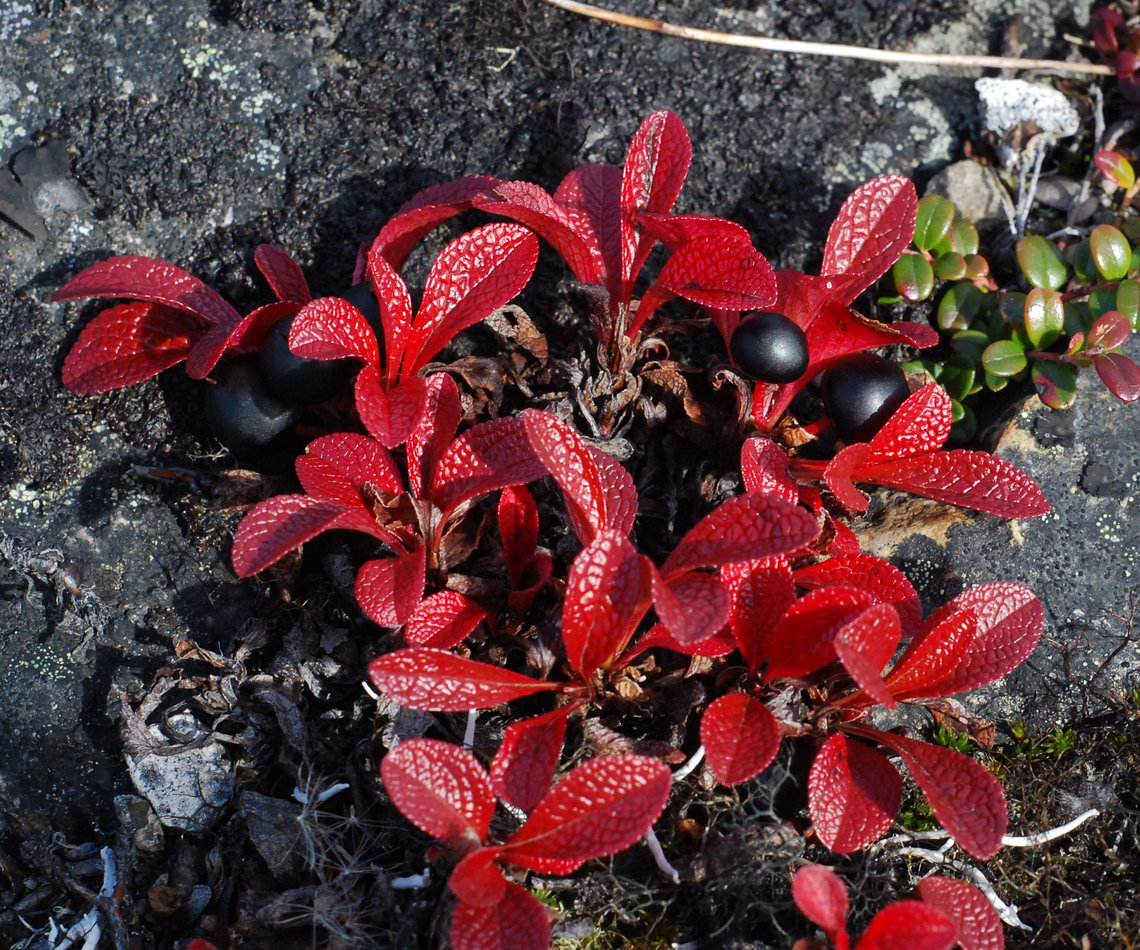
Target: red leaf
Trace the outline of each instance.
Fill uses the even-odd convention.
[[[655,611],[664,626],[681,647],[686,650],[708,639],[724,629],[729,617],[729,598],[717,575],[702,573],[683,573],[668,580],[650,563],[651,587]]]
[[[452,440],[463,414],[457,386],[453,378],[447,373],[437,373],[427,380],[418,422],[406,439],[406,455],[410,486],[414,496],[421,499],[430,498],[430,488],[439,459]]]
[[[524,486],[508,486],[502,490],[497,510],[497,515],[505,562],[511,587],[515,590],[519,588],[525,571],[533,564],[536,555],[539,529],[537,506],[531,493]]]
[[[516,224],[494,223],[476,229],[461,236],[444,247],[436,259],[425,283],[422,306],[416,316],[407,340],[400,369],[401,377],[407,377],[416,372],[447,344],[458,332],[480,321],[515,297],[523,288],[533,272],[538,256],[538,241],[529,230]]]
[[[519,866],[544,873],[569,874],[587,860],[615,853],[635,843],[649,830],[668,800],[672,781],[670,768],[655,760],[634,754],[619,754],[586,760],[575,768],[537,806],[526,823],[504,846],[503,858]]]
[[[841,629],[877,601],[873,594],[850,587],[833,586],[812,591],[796,600],[783,615],[773,635],[769,653],[769,663],[764,675],[765,682],[777,677],[799,676],[816,671],[835,659],[834,639]]]
[[[870,592],[883,602],[893,605],[898,614],[903,636],[912,636],[917,633],[922,622],[922,605],[916,590],[903,572],[886,560],[869,554],[861,553],[853,555],[837,555],[815,564],[797,569],[794,573],[796,586],[815,589],[836,585],[855,587]]]
[[[987,452],[961,449],[937,452],[883,462],[858,464],[854,474],[856,480],[878,484],[1009,519],[1035,517],[1048,511],[1050,506],[1043,493],[1030,476],[1012,464]]]
[[[404,491],[403,479],[390,453],[376,441],[356,433],[334,433],[311,441],[303,454],[296,460],[295,467],[299,481],[309,495],[324,500],[336,500],[347,506],[363,506],[359,489],[370,484],[374,489],[394,495]]]
[[[464,902],[459,903],[454,912],[450,929],[450,945],[453,950],[549,950],[551,939],[551,928],[546,907],[522,887],[506,881],[503,899],[490,907],[480,907]]]
[[[486,836],[495,806],[495,799],[488,773],[470,751],[442,741],[423,738],[413,738],[402,742],[382,760],[380,770],[381,778],[390,800],[407,819],[429,835],[462,852],[478,848]]]
[[[378,366],[380,357],[375,334],[365,318],[354,305],[338,297],[324,297],[312,301],[300,309],[291,324],[288,343],[291,351],[296,355],[307,359],[330,360],[345,358],[355,358],[370,366]]]
[[[587,445],[573,428],[550,414],[536,410],[524,410],[522,417],[533,452],[559,486],[565,498],[572,525],[583,543],[589,543],[600,531],[613,530],[626,534],[631,530],[637,507],[637,494],[630,475],[616,460]]]
[[[287,301],[269,304],[251,311],[233,326],[215,325],[196,341],[187,359],[186,373],[193,379],[202,379],[209,375],[227,350],[235,348],[252,349],[260,345],[267,331],[280,320],[295,313],[300,305]]]
[[[310,301],[310,293],[303,271],[293,258],[283,249],[275,245],[261,244],[255,249],[254,256],[255,263],[279,301],[287,302],[303,305]]]
[[[756,674],[768,656],[770,643],[780,618],[795,600],[795,585],[787,562],[782,556],[753,562],[744,562],[723,566],[720,571],[721,580],[729,594],[729,625],[736,643],[752,676]]]
[[[1032,651],[1039,640],[1045,618],[1043,606],[1032,592],[1023,586],[1009,582],[990,582],[967,590],[936,611],[928,620],[928,625],[936,626],[949,616],[963,610],[972,610],[977,619],[977,633],[967,648],[961,662],[947,676],[923,686],[927,696],[941,696],[976,688],[1004,676],[1022,662]]]
[[[745,441],[742,447],[740,461],[741,473],[746,490],[750,493],[771,494],[791,503],[799,501],[799,488],[796,481],[789,473],[787,453],[778,445],[767,438],[754,437]]]
[[[528,813],[534,809],[550,789],[563,745],[568,715],[577,707],[573,703],[542,715],[511,723],[505,729],[502,743],[492,762],[490,771],[491,781],[497,795],[504,801]]]
[[[570,665],[583,680],[587,680],[600,668],[606,667],[625,647],[644,611],[637,609],[641,596],[641,559],[631,543],[617,532],[603,531],[579,552],[570,569],[562,610],[562,637]]]
[[[923,901],[939,910],[951,920],[955,926],[957,943],[964,950],[1004,950],[1004,934],[1001,919],[987,898],[976,888],[965,882],[932,874],[919,883],[918,889]]]
[[[959,664],[976,635],[977,619],[973,610],[966,608],[954,613],[932,616],[908,647],[886,679],[887,687],[896,698],[905,699],[923,695],[930,685],[945,677]],[[928,695],[945,695],[939,691]]]
[[[854,478],[861,478],[862,472],[861,467],[870,451],[870,443],[854,443],[843,448],[827,463],[823,473],[824,482],[840,504],[857,512],[865,512],[869,506],[869,498],[854,486]]]
[[[106,309],[84,327],[63,363],[62,382],[72,392],[88,394],[103,392],[141,382],[186,359],[193,345],[207,330],[207,325],[193,317],[154,303],[134,302]]]
[[[1140,396],[1140,367],[1128,357],[1118,353],[1107,353],[1097,358],[1094,363],[1097,373],[1108,389],[1118,398],[1125,402],[1136,401]]]
[[[531,447],[524,421],[516,417],[501,417],[472,427],[451,442],[437,463],[431,497],[434,502],[446,515],[467,501],[503,488],[532,481],[546,475],[546,469]]]
[[[843,281],[835,280],[836,296],[844,303],[849,303],[891,267],[912,239],[916,222],[917,196],[914,186],[907,178],[895,175],[878,178],[863,184],[845,201],[829,231],[820,274],[826,278],[845,277]]]
[[[473,175],[430,187],[418,193],[401,207],[379,232],[370,249],[369,256],[382,256],[392,269],[399,270],[411,249],[428,233],[441,223],[471,207],[476,198],[500,183],[499,179],[488,176]]]
[[[87,268],[53,294],[52,301],[100,297],[137,299],[163,305],[186,314],[198,317],[207,323],[231,326],[240,321],[240,314],[215,291],[181,268],[161,260],[133,255],[125,255],[111,258]]]
[[[363,612],[372,622],[384,627],[399,627],[407,622],[423,597],[425,570],[425,550],[420,546],[407,554],[368,561],[360,569],[355,580],[354,594]]]
[[[420,420],[424,409],[427,384],[423,377],[413,376],[399,381],[387,389],[382,387],[377,369],[372,366],[366,366],[358,373],[355,384],[355,402],[358,415],[368,432],[386,447],[393,448],[405,442]]]
[[[900,638],[899,616],[891,605],[879,603],[868,608],[839,630],[834,641],[836,654],[857,685],[876,702],[893,709],[897,706],[883,680],[882,672],[894,653]]]
[[[728,499],[694,526],[681,540],[662,566],[662,573],[667,577],[698,567],[708,567],[790,553],[805,546],[815,539],[819,530],[814,517],[807,510],[772,495],[749,493]]]
[[[810,920],[822,929],[833,944],[839,944],[839,935],[846,935],[846,921],[849,905],[846,887],[838,876],[828,868],[818,865],[806,865],[797,871],[792,884],[792,896],[799,910]]]
[[[898,408],[870,441],[870,450],[867,456],[867,463],[886,461],[931,452],[941,448],[949,434],[952,423],[952,406],[950,396],[939,384],[932,382],[910,395]]]
[[[996,854],[1008,826],[1008,813],[1000,782],[976,761],[951,749],[876,730],[859,727],[856,732],[888,747],[900,756],[926,797],[936,818],[964,851],[981,860],[988,860]]]
[[[700,722],[700,735],[709,766],[721,784],[735,786],[760,774],[776,756],[780,745],[780,729],[775,717],[762,702],[744,693],[735,693],[719,697],[707,708]]]
[[[955,945],[955,929],[953,923],[937,909],[919,901],[905,900],[895,902],[878,912],[855,946],[855,950],[948,950]]]
[[[633,283],[655,242],[651,235],[643,234],[639,238],[634,223],[639,212],[662,214],[672,209],[681,190],[691,162],[692,149],[688,133],[679,117],[669,111],[659,111],[646,118],[633,136],[623,163],[620,204],[621,220],[621,299],[626,302],[631,296]]]
[[[374,687],[401,705],[420,710],[454,712],[492,707],[533,693],[562,688],[558,683],[532,679],[492,665],[456,656],[446,651],[431,648],[415,647],[389,653],[373,660],[369,667],[369,675]]]
[[[466,855],[455,867],[448,880],[449,888],[462,904],[488,909],[503,900],[507,884],[501,870],[495,863],[501,853],[501,847],[480,847]]]
[[[249,577],[263,570],[297,547],[325,531],[339,526],[338,522],[345,511],[345,506],[336,501],[326,501],[299,494],[276,496],[259,503],[243,518],[234,535],[232,559],[235,572],[240,577]]]
[[[414,605],[414,609],[408,617],[405,638],[410,645],[450,649],[463,641],[484,621],[490,621],[490,614],[478,604],[457,591],[445,590],[431,595]]]
[[[808,784],[809,812],[820,840],[836,853],[851,853],[861,849],[881,836],[890,825],[901,803],[902,781],[892,765],[878,752],[837,733],[820,748],[810,770]]]
[[[394,268],[377,248],[378,242],[374,242],[367,259],[367,272],[377,300],[383,329],[385,362],[384,377],[387,386],[393,387],[401,377],[402,358],[411,330],[413,319],[412,303],[406,284]]]

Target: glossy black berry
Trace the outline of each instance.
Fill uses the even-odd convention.
[[[218,440],[237,456],[250,456],[267,447],[293,424],[296,409],[274,396],[263,382],[256,355],[245,355],[221,363],[212,375],[205,397],[205,413],[207,421]]]
[[[835,426],[839,437],[846,443],[869,441],[910,394],[905,375],[898,365],[871,353],[859,353],[846,358],[829,368],[821,377],[821,393],[825,407]]]
[[[265,384],[276,397],[290,404],[301,405],[322,402],[332,397],[346,384],[352,372],[352,365],[346,360],[319,360],[300,357],[291,352],[288,345],[289,333],[294,317],[290,316],[277,322],[264,336],[258,356],[259,365]]]
[[[801,377],[808,367],[809,357],[806,336],[799,326],[783,315],[775,312],[756,312],[744,317],[732,333],[729,350],[733,360],[743,374],[755,380],[775,384],[789,383]]]

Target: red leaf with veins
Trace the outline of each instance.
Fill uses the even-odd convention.
[[[384,627],[398,627],[406,624],[423,597],[425,577],[425,550],[420,546],[407,554],[368,561],[359,569],[354,586],[354,594],[363,612],[373,622]]]
[[[431,595],[414,605],[414,609],[408,617],[405,638],[410,645],[450,649],[463,641],[484,621],[490,621],[490,614],[478,604],[457,591],[445,590]]]
[[[470,751],[442,741],[423,738],[413,738],[402,742],[382,760],[380,770],[381,778],[388,796],[406,818],[426,833],[460,852],[468,852],[480,846],[487,834],[495,806],[495,798],[487,772]]]
[[[855,950],[948,950],[955,945],[955,928],[950,919],[939,910],[920,901],[902,900],[889,905],[878,912],[871,921],[867,929],[855,945]]]
[[[355,403],[358,415],[371,436],[390,449],[405,442],[418,423],[423,412],[427,383],[421,376],[413,376],[399,381],[389,388],[383,388],[378,371],[375,366],[366,366],[358,373],[355,383]]]
[[[618,852],[633,844],[647,832],[665,807],[671,788],[672,776],[668,767],[654,759],[632,754],[618,754],[590,759],[575,767],[536,807],[525,824],[503,847],[503,858],[516,865],[544,873],[569,874],[586,861]]]
[[[629,301],[633,283],[656,240],[649,234],[641,234],[635,220],[639,212],[662,214],[672,209],[682,188],[691,162],[692,150],[688,132],[679,117],[669,111],[659,111],[646,118],[633,136],[623,163],[620,201],[621,223],[621,300]]]
[[[836,282],[836,296],[847,304],[880,277],[894,264],[913,237],[916,221],[917,193],[910,179],[898,175],[876,178],[862,185],[846,199],[829,230],[820,276],[846,279]]]
[[[789,473],[787,453],[778,445],[767,438],[755,437],[745,441],[741,450],[741,473],[745,487],[749,493],[770,494],[795,504],[799,499],[799,488],[797,482]]]
[[[826,846],[837,853],[853,853],[880,837],[890,825],[901,803],[902,781],[894,767],[878,752],[837,733],[827,740],[817,754],[809,773],[808,786],[808,807],[817,835]]]
[[[233,326],[214,325],[197,341],[187,358],[186,374],[195,380],[205,378],[214,368],[226,350],[233,348],[254,348],[260,345],[267,331],[280,320],[295,313],[300,305],[293,302],[285,301],[259,307],[249,313]]]
[[[415,647],[389,653],[373,660],[369,667],[369,676],[376,689],[403,706],[428,711],[454,712],[488,708],[537,692],[560,689],[560,683],[537,680],[488,664],[460,657],[445,651],[432,648]]]
[[[1001,919],[986,897],[975,887],[965,882],[936,875],[932,875],[919,882],[918,889],[923,901],[946,915],[955,925],[957,943],[964,950],[1004,950],[1004,934]]]
[[[872,729],[849,727],[855,732],[888,747],[900,756],[926,797],[936,818],[964,851],[981,860],[988,860],[996,854],[1008,826],[1008,813],[1001,785],[997,778],[974,760],[951,749]]]
[[[641,598],[641,559],[631,543],[622,535],[613,531],[603,531],[578,553],[570,569],[563,604],[561,633],[570,666],[586,681],[600,668],[606,667],[625,647],[644,611],[637,608]]]
[[[158,304],[140,301],[106,309],[84,327],[63,363],[62,383],[73,392],[88,394],[103,392],[141,382],[186,359],[194,343],[208,330],[208,325],[197,318]]]
[[[426,280],[422,303],[407,339],[400,368],[401,377],[407,377],[416,372],[442,349],[457,333],[480,321],[516,296],[529,280],[537,261],[539,245],[534,235],[527,229],[516,224],[493,223],[468,232],[446,245],[436,259]]]
[[[897,699],[906,699],[921,696],[932,684],[945,677],[958,666],[976,635],[977,619],[973,609],[966,608],[940,617],[932,616],[925,624],[886,678],[887,687]],[[931,696],[944,694],[937,692],[925,694]]]
[[[87,268],[53,294],[52,301],[100,297],[137,299],[163,305],[213,324],[232,326],[239,322],[241,315],[224,298],[197,278],[177,266],[160,260],[133,255],[111,257]]]
[[[730,563],[791,553],[809,544],[819,534],[815,518],[805,509],[771,495],[749,493],[728,499],[700,521],[684,536],[662,566],[662,573],[667,577],[698,567],[712,567]]]
[[[934,451],[941,448],[949,435],[952,423],[952,406],[950,396],[938,383],[929,383],[907,397],[869,442],[868,463],[892,460]]]
[[[1106,353],[1095,359],[1094,365],[1098,374],[1105,385],[1117,398],[1125,402],[1133,402],[1140,398],[1140,367],[1128,357],[1119,353]]]
[[[743,562],[723,566],[720,571],[721,580],[729,594],[729,625],[736,644],[739,648],[751,675],[756,674],[768,656],[770,643],[780,618],[795,600],[795,585],[790,567],[784,558],[778,557],[751,562]]]
[[[279,301],[304,305],[311,299],[308,285],[301,267],[296,262],[283,248],[269,244],[261,244],[255,249],[254,256],[255,263]]]
[[[878,601],[873,594],[850,587],[832,586],[808,592],[795,601],[783,615],[773,635],[769,653],[769,663],[764,675],[764,681],[779,677],[799,676],[814,672],[836,658],[834,638],[844,626]]]
[[[371,485],[374,489],[394,495],[404,490],[403,480],[397,466],[390,453],[376,441],[358,433],[334,433],[314,439],[306,448],[305,454],[297,458],[295,466],[299,481],[308,494],[326,500],[336,500],[348,506],[363,506],[359,491],[365,485]]]
[[[798,870],[792,882],[792,895],[797,906],[804,915],[823,930],[831,942],[838,945],[840,935],[846,936],[846,921],[849,905],[846,887],[838,876],[828,868],[817,865],[807,865]]]
[[[243,518],[234,535],[232,558],[235,572],[240,577],[249,577],[263,570],[297,547],[327,530],[338,528],[350,528],[381,536],[374,521],[359,511],[347,510],[340,502],[323,500],[300,494],[276,496],[259,503]]]
[[[511,723],[504,731],[503,740],[492,762],[490,771],[491,781],[497,795],[504,801],[528,813],[534,809],[550,789],[563,745],[568,715],[577,708],[575,704],[569,704],[546,714]]]
[[[503,547],[504,559],[512,589],[519,589],[525,571],[533,564],[536,555],[539,527],[537,506],[531,494],[524,486],[506,486],[501,494],[497,509],[497,516]]]
[[[768,766],[777,754],[780,744],[780,729],[775,717],[762,702],[744,693],[735,693],[719,697],[707,708],[701,719],[700,736],[709,765],[720,784],[735,786],[756,776]]]
[[[900,639],[900,628],[898,615],[892,605],[879,603],[860,613],[837,633],[834,643],[837,656],[856,684],[876,702],[892,709],[896,708],[896,703],[883,681],[882,671],[892,657]]]
[[[345,358],[357,359],[370,366],[377,367],[380,358],[374,331],[357,308],[347,301],[337,297],[323,297],[310,302],[300,309],[291,325],[288,342],[290,350],[296,355],[307,359],[330,360]]]
[[[549,950],[551,939],[551,929],[546,906],[517,883],[506,882],[503,899],[489,908],[460,902],[454,912],[450,929],[450,945],[453,950]]]
[[[481,847],[468,854],[456,865],[448,879],[448,887],[462,904],[488,909],[503,900],[506,888],[506,881],[501,870],[495,862],[501,854],[501,847]]]
[[[438,460],[452,440],[463,415],[457,384],[448,373],[438,373],[428,379],[424,392],[424,400],[418,423],[406,439],[406,454],[410,487],[414,496],[421,499],[428,498]]]
[[[853,587],[870,592],[883,602],[891,604],[898,613],[903,637],[916,635],[922,623],[922,605],[916,590],[903,572],[888,561],[870,554],[860,553],[853,555],[837,555],[815,564],[797,569],[794,573],[795,585],[809,589],[817,589],[835,585]]]
[[[413,321],[413,312],[411,299],[407,286],[394,268],[377,249],[375,242],[369,253],[366,264],[368,277],[371,281],[378,304],[383,329],[385,362],[384,377],[387,386],[394,386],[401,377],[402,358]]]
[[[431,494],[432,501],[446,514],[469,500],[512,485],[522,484],[543,477],[548,471],[532,449],[523,420],[516,417],[501,417],[473,426],[451,442],[437,463]]]
[[[991,582],[974,587],[962,593],[931,615],[927,623],[933,626],[941,624],[947,617],[964,610],[971,610],[977,618],[976,635],[967,648],[962,659],[952,671],[937,680],[923,684],[924,696],[941,696],[968,690],[994,681],[1007,674],[1027,658],[1039,641],[1045,620],[1044,608],[1036,596],[1026,587],[1010,582]],[[899,665],[908,661],[905,654]]]
[[[823,480],[840,504],[857,512],[865,512],[869,506],[869,497],[864,493],[855,487],[854,481],[859,475],[859,470],[870,451],[869,443],[855,443],[840,450],[825,466],[822,474]]]
[[[477,197],[500,183],[499,179],[488,176],[474,175],[429,187],[418,193],[398,209],[396,213],[383,227],[371,246],[370,255],[383,256],[391,268],[398,270],[403,264],[410,250],[428,233],[441,223],[471,207]]]
[[[671,635],[683,649],[689,649],[721,631],[729,620],[729,598],[717,575],[704,573],[683,573],[668,580],[648,561],[654,607],[658,617]]]

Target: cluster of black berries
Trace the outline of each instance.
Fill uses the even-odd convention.
[[[868,441],[910,394],[904,373],[897,365],[871,353],[859,353],[847,357],[830,366],[821,376],[820,385],[823,402],[840,438],[848,443]],[[730,353],[734,362],[744,375],[757,381],[774,384],[792,383],[804,375],[809,365],[809,354],[806,336],[800,327],[784,315],[773,312],[757,312],[744,317],[733,333],[730,342]]]
[[[297,356],[289,350],[288,339],[294,315],[277,322],[265,335],[258,352],[239,356],[219,364],[212,376],[205,400],[206,420],[218,440],[240,459],[270,447],[293,425],[302,407],[326,401],[336,395],[351,377],[352,366],[345,360],[313,360]],[[365,281],[337,295],[355,306],[369,322],[379,339],[383,339],[378,303],[370,283]]]

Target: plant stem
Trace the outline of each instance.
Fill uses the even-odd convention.
[[[865,60],[877,62],[929,65],[944,68],[994,68],[1019,70],[1042,69],[1081,74],[1115,75],[1115,69],[1106,65],[1043,59],[1024,59],[1015,57],[903,52],[837,44],[777,39],[762,36],[728,33],[678,25],[664,21],[613,12],[578,0],[544,0],[547,4],[578,14],[618,25],[704,42],[745,47],[773,52]]]

